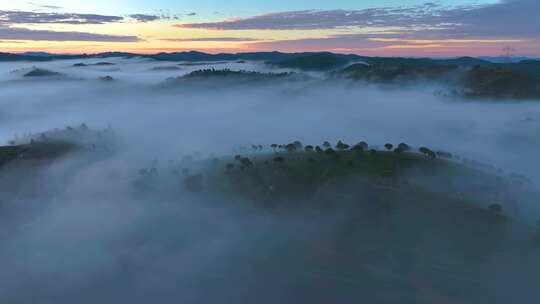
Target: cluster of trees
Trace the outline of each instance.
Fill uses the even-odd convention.
[[[270,146],[274,151],[275,152],[281,151],[294,152],[301,151],[303,147],[303,144],[299,141],[294,141],[294,142],[287,144],[271,144]]]
[[[255,71],[240,70],[236,71],[228,68],[224,69],[219,69],[212,68],[208,69],[203,69],[194,71],[182,77],[185,78],[192,78],[201,77],[216,76],[220,77],[237,76],[248,76],[269,77],[280,77],[289,76],[295,73],[290,72],[278,73],[263,73]]]
[[[62,139],[66,134],[62,132],[73,132],[77,130],[88,131],[89,127],[83,122],[78,128],[67,126],[64,130],[58,129],[36,134],[31,133],[27,134],[21,138],[17,136],[13,139],[8,141],[8,144],[10,145],[27,144],[25,143],[34,144],[40,142],[44,142],[56,139]]]
[[[379,151],[374,148],[370,148],[367,142],[363,141],[353,145],[348,144],[341,140],[334,145],[328,141],[324,141],[321,145],[304,145],[301,141],[297,140],[292,142],[284,144],[272,144],[268,146],[276,153],[293,153],[300,152],[321,154],[337,158],[340,156],[339,152],[350,151],[361,153],[365,152],[375,156]],[[236,155],[234,160],[238,164],[232,163],[227,164],[225,168],[227,172],[237,168],[244,171],[254,166],[254,162],[247,157]],[[417,150],[431,160],[438,157],[447,158],[453,158],[452,154],[444,151],[440,151],[435,152],[427,147],[421,147]],[[412,151],[412,147],[402,142],[396,145],[389,143],[384,145],[385,150],[393,152],[397,154]],[[283,155],[276,155],[272,160],[265,161],[265,166],[271,163],[278,164],[284,164],[287,158]],[[251,149],[255,152],[264,151],[264,145],[251,145]],[[314,162],[316,158],[308,158],[308,161]],[[248,151],[245,147],[242,151]]]
[[[435,159],[436,157],[436,153],[428,148],[426,147],[420,147],[419,150],[419,152],[423,154],[427,157],[431,159]]]
[[[241,169],[244,170],[247,168],[250,168],[254,166],[254,163],[247,157],[243,157],[240,155],[236,155],[235,158],[235,160],[241,164]]]
[[[339,140],[334,147],[330,142],[326,141],[319,146],[308,145],[304,146],[299,140],[288,144],[274,144],[270,145],[274,152],[284,151],[289,152],[297,152],[302,150],[302,146],[305,152],[312,152],[334,154],[335,150],[340,151],[354,151],[359,152],[368,151],[372,154],[378,152],[374,149],[369,150],[368,142],[362,141],[352,146],[340,140]],[[393,151],[399,153],[411,151],[411,147],[405,143],[401,143],[396,146],[390,143],[388,143],[383,146],[389,151]],[[440,151],[436,153],[425,147],[421,147],[419,151],[427,156],[434,159],[436,155],[440,155],[442,157],[451,157],[452,155],[446,152]]]
[[[252,145],[252,149],[255,151],[262,151],[264,148],[264,146],[262,145]]]

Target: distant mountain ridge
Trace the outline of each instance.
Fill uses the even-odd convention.
[[[315,52],[293,53],[271,52],[229,53],[211,54],[194,51],[187,52],[165,53],[145,55],[121,52],[112,52],[89,55],[60,55],[41,53],[32,53],[20,54],[0,53],[0,61],[33,61],[40,62],[64,59],[78,59],[122,57],[129,58],[137,57],[162,61],[184,62],[189,63],[200,62],[213,63],[233,61],[242,62],[246,60],[251,61],[260,61],[275,67],[303,71],[312,71],[327,72],[331,77],[344,78],[379,83],[395,83],[399,84],[421,80],[435,81],[453,86],[459,94],[474,97],[492,97],[503,98],[536,99],[540,98],[540,60],[524,60],[517,62],[497,63],[473,57],[443,58],[370,57],[351,54],[339,54],[328,52]],[[75,67],[82,67],[88,64],[78,63]],[[241,75],[253,79],[255,75]],[[102,65],[111,63],[102,62],[93,65]],[[232,76],[230,72],[224,76]],[[200,76],[209,76],[207,73]]]
[[[195,51],[149,54],[140,54],[125,52],[109,52],[93,54],[51,54],[43,52],[30,52],[17,54],[13,53],[0,53],[0,62],[19,61],[41,62],[57,60],[74,59],[108,58],[117,57],[132,58],[136,57],[147,58],[162,61],[208,62],[245,60],[254,61],[264,61],[278,67],[311,70],[328,70],[342,66],[346,64],[362,62],[375,65],[384,64],[393,64],[421,66],[445,65],[470,66],[497,64],[499,60],[491,60],[487,57],[480,58],[474,57],[439,58],[383,57],[371,57],[352,54],[346,54],[326,52],[311,52],[285,53],[276,51],[270,52],[221,53],[213,54]],[[533,60],[524,57],[522,61],[529,61]],[[521,61],[513,60],[516,64]]]
[[[423,58],[387,57],[371,57],[352,54],[343,54],[327,52],[311,52],[285,53],[276,51],[270,52],[223,53],[213,54],[195,51],[187,51],[185,52],[180,52],[149,54],[140,54],[125,52],[109,52],[93,54],[52,54],[44,52],[10,53],[4,53],[0,52],[0,61],[47,61],[67,59],[81,59],[100,58],[123,57],[129,58],[138,57],[149,58],[164,61],[185,61],[189,62],[200,61],[223,61],[242,60],[265,61],[276,63],[282,61],[300,58],[307,56],[325,57],[326,60],[332,57],[338,60],[351,62],[358,61],[365,61],[369,63],[374,63],[383,60],[400,60],[409,61],[417,63],[422,62],[435,62],[462,65],[473,65],[490,63],[490,61],[472,57],[463,57],[447,59]]]

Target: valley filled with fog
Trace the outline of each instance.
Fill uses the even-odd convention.
[[[532,165],[540,150],[540,104],[536,101],[496,100],[471,100],[436,95],[440,85],[429,83],[418,83],[406,87],[365,85],[345,81],[325,80],[323,73],[311,73],[308,79],[297,81],[278,81],[253,84],[243,83],[227,86],[221,85],[219,80],[197,81],[197,85],[185,84],[167,85],[167,79],[188,74],[194,71],[207,68],[241,70],[277,73],[295,71],[288,69],[276,69],[259,62],[187,63],[163,62],[135,58],[131,59],[54,61],[46,63],[0,63],[2,73],[0,85],[0,112],[1,118],[0,141],[5,143],[17,136],[86,123],[96,128],[113,127],[129,145],[164,158],[200,151],[208,155],[230,153],[236,147],[253,143],[266,144],[296,140],[314,143],[342,140],[352,142],[363,140],[381,146],[385,143],[402,141],[451,151],[464,156],[491,163],[508,171],[524,174],[539,182],[540,175]],[[52,77],[22,77],[35,66],[63,74]],[[81,62],[90,65],[86,67],[72,67]],[[157,70],[164,67],[173,67],[179,70]],[[102,62],[112,63],[112,65],[91,65]],[[99,80],[111,75],[112,81]]]
[[[540,183],[540,100],[473,99],[442,93],[450,90],[442,83],[418,81],[405,86],[359,82],[331,77],[330,73],[279,68],[257,61],[212,62],[169,62],[135,57],[31,62],[0,62],[0,145],[30,145],[43,132],[71,129],[109,130],[98,134],[103,146],[83,137],[73,140],[84,148],[106,152],[87,158],[85,153],[69,153],[43,166],[4,166],[0,174],[0,303],[170,303],[172,298],[184,303],[335,303],[365,296],[369,303],[434,303],[442,298],[467,300],[447,303],[507,303],[531,298],[536,292],[538,262],[531,264],[539,252],[524,250],[529,236],[523,232],[540,220],[540,197],[536,196]],[[453,246],[442,241],[430,247],[419,241],[415,249],[419,256],[408,255],[385,243],[375,259],[362,263],[360,257],[373,248],[363,248],[351,231],[363,234],[348,224],[355,221],[346,198],[347,183],[327,186],[320,197],[332,195],[332,202],[345,201],[344,206],[320,210],[268,211],[250,204],[250,198],[232,193],[203,195],[185,190],[160,190],[141,194],[132,188],[142,168],[157,168],[161,178],[168,164],[227,157],[246,153],[243,147],[264,146],[259,153],[272,153],[271,145],[297,141],[313,145],[342,142],[354,144],[364,140],[375,150],[382,150],[387,142],[444,151],[491,166],[501,176],[517,175],[527,179],[527,193],[518,207],[502,206],[515,225],[504,231],[505,237],[488,238],[499,230],[461,231]],[[202,69],[258,72],[262,75],[285,73],[288,77],[257,80],[209,77],[183,81],[181,77]],[[447,253],[460,270],[449,274],[450,265],[421,259]],[[404,269],[413,264],[409,259],[426,262],[417,270]],[[24,76],[35,69],[48,72],[40,76]],[[476,234],[488,244],[479,244],[470,234]],[[294,203],[295,198],[281,196],[280,201]],[[376,279],[367,282],[361,273],[368,273]],[[455,249],[464,244],[474,251]],[[387,285],[392,285],[395,294],[388,293]],[[320,264],[328,256],[333,262]],[[405,280],[397,279],[403,271]]]

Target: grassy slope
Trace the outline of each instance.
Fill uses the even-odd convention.
[[[352,293],[359,289],[370,301],[390,303],[484,303],[498,283],[496,278],[501,275],[511,276],[520,273],[529,278],[539,278],[539,274],[531,268],[538,265],[537,259],[539,234],[538,229],[512,221],[502,214],[478,206],[476,201],[491,200],[493,192],[486,191],[485,187],[502,189],[512,186],[514,182],[488,172],[443,159],[428,159],[416,153],[379,152],[375,153],[338,152],[338,157],[308,152],[251,155],[252,167],[242,169],[240,162],[234,159],[213,160],[202,171],[209,172],[205,179],[205,186],[214,191],[240,195],[278,214],[298,214],[299,228],[315,224],[312,238],[288,242],[268,260],[278,259],[290,272],[303,271],[308,279],[299,280]],[[274,163],[274,157],[284,157],[284,163]],[[226,171],[225,167],[232,162],[236,167]],[[507,295],[515,295],[515,290],[510,288]],[[272,272],[272,266],[264,271]]]
[[[430,65],[424,64],[415,65],[407,63],[394,63],[396,64],[387,63],[375,65],[367,65],[359,63],[358,64],[354,64],[334,74],[334,76],[343,77],[355,80],[361,80],[378,83],[390,83],[398,81],[404,82],[409,81],[415,81],[428,79],[431,80],[444,80],[449,77],[449,74],[457,69],[457,66],[453,65],[438,65],[434,64]]]
[[[269,63],[278,67],[285,68],[291,68],[304,70],[319,71],[323,71],[330,70],[341,67],[348,63],[350,61],[342,56],[329,53],[318,53],[316,54],[310,54],[278,61],[269,62]]]
[[[9,163],[15,161],[34,161],[51,160],[59,157],[71,151],[76,148],[76,146],[67,142],[53,141],[52,142],[42,143],[37,142],[33,144],[20,145],[14,146],[4,146],[0,147],[0,167],[4,166]]]
[[[509,217],[534,225],[537,220],[523,205],[534,203],[531,199],[540,195],[528,188],[525,180],[496,173],[494,169],[484,168],[451,160],[441,159],[428,159],[422,155],[410,152],[398,154],[394,152],[378,151],[375,155],[368,152],[341,151],[335,156],[310,152],[259,154],[252,155],[249,160],[254,164],[248,168],[235,159],[226,159],[210,161],[202,170],[203,174],[201,189],[213,192],[239,195],[267,206],[281,200],[311,207],[345,204],[355,201],[359,208],[371,208],[373,203],[376,209],[398,209],[410,214],[421,214],[428,210],[438,217],[445,218],[445,213],[439,213],[445,209],[448,213],[467,215],[472,222],[480,219],[483,222],[497,221],[504,218]],[[495,205],[499,205],[503,211],[493,211],[489,209]],[[284,157],[284,162],[277,163],[273,160],[277,157]],[[227,169],[228,165],[235,165],[232,169]]]
[[[334,182],[351,177],[361,176],[368,185],[391,191],[407,188],[423,189],[423,191],[440,192],[446,191],[448,195],[455,194],[450,191],[452,187],[456,188],[454,192],[467,190],[471,197],[475,195],[481,197],[480,192],[483,187],[505,188],[509,186],[510,182],[488,173],[450,161],[442,159],[430,160],[416,153],[404,153],[398,154],[394,152],[379,151],[375,154],[365,152],[341,151],[335,156],[311,152],[264,154],[255,155],[250,158],[253,163],[253,168],[244,168],[238,160],[231,160],[227,162],[236,166],[231,170],[223,169],[224,163],[215,170],[212,178],[215,183],[233,191],[248,192],[254,191],[260,195],[280,195],[303,194],[315,191],[324,184]],[[278,163],[273,159],[277,157],[284,157],[284,162]],[[489,194],[485,194],[484,199],[490,200]],[[250,186],[241,186],[245,184]]]

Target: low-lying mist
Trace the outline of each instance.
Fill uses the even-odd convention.
[[[62,73],[52,77],[24,77],[24,72],[33,67],[31,63],[0,63],[0,142],[6,144],[15,138],[68,126],[78,127],[83,123],[95,129],[113,128],[119,149],[114,155],[89,163],[68,155],[48,167],[23,171],[9,167],[1,173],[0,182],[13,178],[36,193],[11,195],[6,186],[0,186],[0,207],[8,210],[0,220],[0,303],[167,303],[178,301],[185,303],[296,303],[300,302],[325,303],[349,300],[371,291],[364,281],[355,281],[353,274],[344,275],[323,266],[313,266],[294,249],[300,243],[313,241],[324,250],[349,250],[332,247],[333,238],[341,236],[345,215],[340,212],[276,215],[248,207],[235,197],[202,197],[186,192],[176,197],[140,195],[131,188],[132,176],[153,162],[165,162],[198,152],[201,158],[235,154],[238,147],[287,143],[296,140],[311,144],[366,141],[371,145],[405,142],[414,147],[424,146],[444,150],[527,176],[536,188],[540,182],[537,161],[540,150],[540,101],[473,101],[434,94],[439,88],[429,82],[403,88],[359,84],[353,82],[323,79],[323,75],[312,74],[310,79],[221,86],[216,79],[202,80],[204,86],[162,86],[167,78],[179,76],[213,65],[183,65],[182,64],[136,59],[106,59],[114,65],[72,66],[80,61],[90,65],[101,60],[59,61],[35,64],[40,68]],[[515,296],[526,300],[532,293],[530,277],[525,276],[517,286],[492,292],[507,300]],[[215,65],[216,69],[251,70],[266,72],[284,72],[251,61]],[[503,269],[485,271],[482,280],[507,274],[516,275],[527,266],[521,261]],[[271,263],[277,251],[287,256],[282,265]],[[398,301],[373,297],[373,301]],[[502,283],[494,278],[491,287]],[[99,80],[110,75],[113,81]]]
[[[325,140],[355,142],[366,139],[370,144],[381,145],[387,142],[403,142],[447,150],[525,174],[535,179],[537,172],[530,166],[540,149],[537,139],[540,128],[540,107],[537,102],[497,101],[472,101],[438,96],[433,93],[437,88],[427,83],[405,88],[366,86],[354,83],[325,81],[315,78],[310,81],[294,81],[283,83],[222,87],[218,80],[206,86],[179,85],[175,88],[158,86],[168,78],[182,75],[206,66],[180,66],[180,71],[152,72],[151,67],[172,65],[170,63],[116,59],[113,66],[72,67],[73,62],[56,61],[49,63],[40,63],[39,67],[64,73],[66,77],[36,78],[31,79],[12,75],[8,71],[28,67],[29,63],[3,64],[0,101],[1,124],[0,141],[6,142],[14,136],[84,123],[101,129],[110,125],[122,135],[128,145],[134,145],[138,151],[145,150],[151,155],[171,157],[198,150],[210,154],[228,153],[232,148],[251,143],[270,144],[297,140],[317,144]],[[232,63],[227,67],[267,72],[272,70],[259,63]],[[116,80],[109,82],[102,82],[96,79],[107,74]]]

